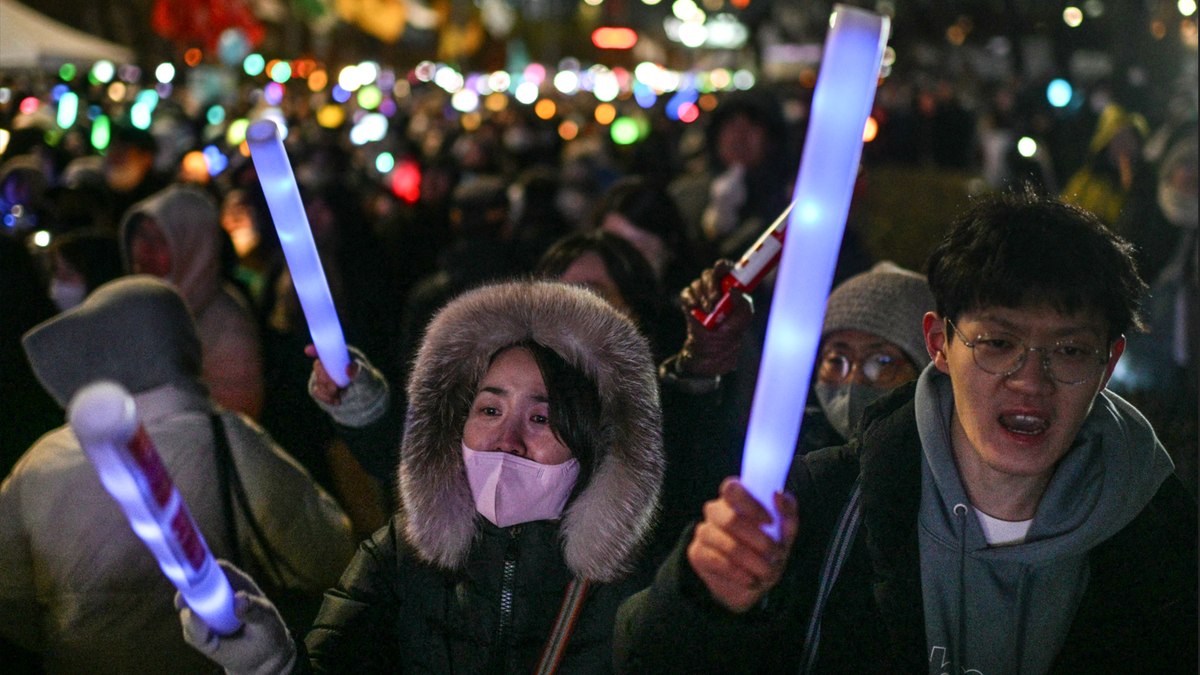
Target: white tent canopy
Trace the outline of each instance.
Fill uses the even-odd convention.
[[[70,62],[87,63],[106,58],[118,64],[134,62],[134,51],[120,45],[87,34],[56,21],[12,0],[0,0],[0,70],[13,69],[55,68],[64,63]]]

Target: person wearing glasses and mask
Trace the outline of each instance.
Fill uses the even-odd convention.
[[[935,306],[924,276],[886,261],[843,281],[831,293],[827,302],[816,371],[795,451],[796,458],[822,448],[844,444],[866,407],[892,389],[914,379],[930,360],[925,349],[920,318]],[[689,314],[693,308],[708,313],[724,292],[720,280],[733,264],[723,260],[706,270],[679,294],[687,319],[688,338],[680,351],[667,359],[660,368],[668,465],[657,545],[671,547],[683,526],[699,518],[704,502],[715,493],[723,478],[739,470],[746,423],[722,380],[736,365],[753,312],[749,298],[737,297],[727,318],[709,331]]]
[[[797,446],[797,455],[845,442],[868,405],[898,386],[914,380],[930,360],[925,349],[920,317],[934,308],[933,297],[923,276],[889,262],[880,262],[868,271],[849,278],[832,290],[827,303],[813,391],[819,405],[806,407],[801,439]]]
[[[626,601],[618,614],[615,659],[621,672],[1020,673],[1137,672],[1197,672],[1197,511],[1145,417],[1105,387],[1125,347],[1124,332],[1137,328],[1144,289],[1127,245],[1089,212],[1025,191],[982,197],[958,218],[929,258],[928,279],[937,307],[923,318],[924,342],[932,360],[914,383],[902,386],[870,407],[847,445],[810,453],[792,467],[788,494],[774,496],[782,530],[778,542],[761,530],[772,518],[735,478],[725,480],[702,521],[661,566],[653,586]]]

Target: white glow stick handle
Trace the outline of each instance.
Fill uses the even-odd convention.
[[[246,141],[269,207],[316,350],[324,367],[332,379],[342,388],[350,383],[345,370],[349,364],[349,356],[342,330],[297,185],[276,124],[272,120],[264,119],[251,124],[246,133]]]
[[[84,387],[73,397],[68,409],[69,423],[97,472],[104,487],[118,502],[136,534],[153,553],[165,575],[179,590],[191,608],[215,632],[228,635],[242,626],[234,613],[232,588],[213,556],[147,434],[138,422],[134,401],[124,388],[115,383],[102,381]]]
[[[835,5],[815,91],[794,198],[771,306],[766,337],[743,454],[741,480],[751,494],[773,514],[773,522],[766,530],[778,539],[780,527],[772,495],[783,488],[792,459],[821,332],[825,308],[842,239],[862,149],[863,132],[875,94],[890,22],[887,17],[844,5]]]

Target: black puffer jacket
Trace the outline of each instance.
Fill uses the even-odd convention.
[[[409,403],[398,479],[400,508],[390,524],[363,544],[336,588],[330,591],[306,640],[310,667],[321,672],[533,673],[572,578],[587,579],[590,584],[559,672],[609,672],[612,626],[618,604],[640,586],[635,569],[640,548],[653,523],[663,472],[660,410],[656,378],[647,343],[630,322],[591,292],[557,283],[519,282],[480,288],[451,301],[431,322],[407,387]],[[595,465],[587,485],[569,503],[561,519],[497,528],[477,514],[462,460],[462,429],[478,383],[497,350],[529,338],[551,349],[585,373],[596,384],[600,397],[600,434]]]
[[[619,673],[797,673],[827,545],[856,478],[862,476],[862,522],[822,617],[820,646],[814,673],[934,673],[926,647],[917,526],[921,489],[921,450],[913,403],[914,385],[906,385],[868,409],[858,443],[811,453],[793,469],[789,489],[799,496],[801,529],[782,580],[759,607],[738,616],[718,606],[687,562],[684,550],[692,534],[690,530],[660,569],[653,586],[626,601],[619,614],[614,649]],[[1195,673],[1197,648],[1197,564],[1196,505],[1173,474],[1134,520],[1089,553],[1090,579],[1052,673]]]

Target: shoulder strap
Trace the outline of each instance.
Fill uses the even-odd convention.
[[[275,550],[256,519],[233,457],[219,413],[213,413],[211,417],[222,488],[226,505],[227,523],[227,533],[232,537],[230,542],[237,558],[241,557],[237,538],[236,515],[239,511],[243,514],[250,529],[251,536],[264,553],[263,563],[266,571],[280,587],[285,585],[281,565],[294,572],[291,567]],[[234,560],[235,565],[241,566],[241,560]]]
[[[821,619],[823,610],[833,586],[850,551],[861,520],[861,485],[857,479],[852,487],[849,499],[843,510],[829,547],[822,569],[817,595],[806,634],[800,672],[805,674],[811,673],[815,664],[820,641]]]
[[[223,508],[225,536],[229,546],[230,561],[239,568],[243,567],[236,523],[236,509],[230,484],[230,475],[232,459],[228,442],[225,436],[223,426],[218,413],[211,413],[210,418],[214,442],[214,451],[217,469],[219,489]]]
[[[590,583],[587,579],[575,578],[568,585],[552,632],[545,646],[536,671],[536,675],[552,675],[559,666],[583,604]]]

